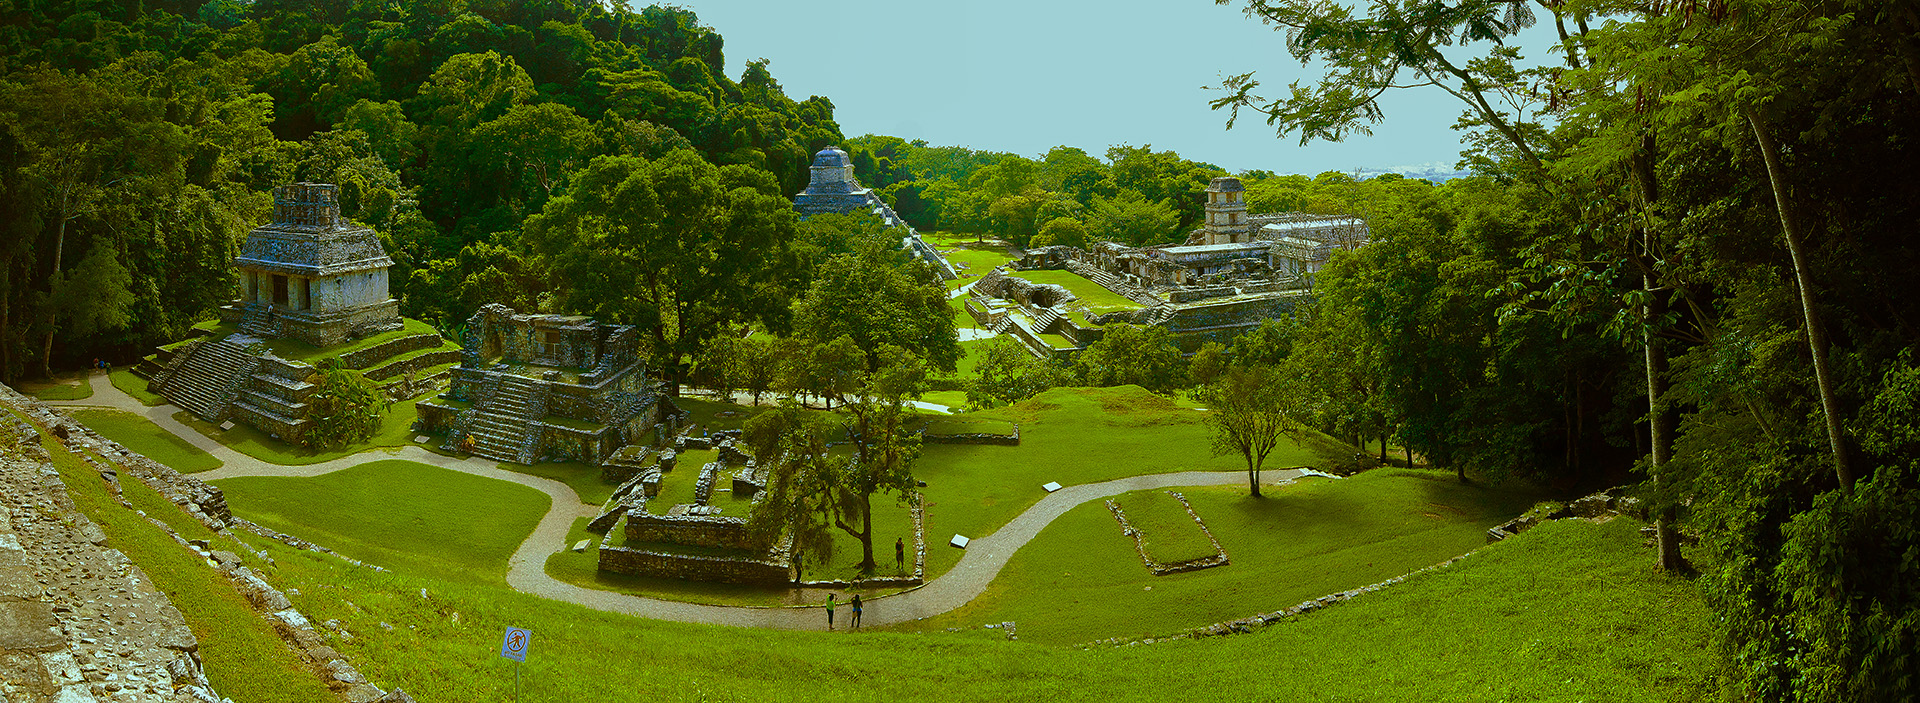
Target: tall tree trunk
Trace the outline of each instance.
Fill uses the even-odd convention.
[[[1843,490],[1850,490],[1855,480],[1851,468],[1836,395],[1828,361],[1829,342],[1816,311],[1808,268],[1804,252],[1804,237],[1788,197],[1787,188],[1778,155],[1778,146],[1762,125],[1756,112],[1749,107],[1745,112],[1762,152],[1780,220],[1792,261],[1804,322],[1836,475]]]
[[[1247,457],[1248,473],[1251,497],[1258,498],[1262,497],[1259,484],[1259,467],[1249,453]]]
[[[862,523],[863,527],[859,535],[863,550],[863,558],[860,568],[863,573],[871,573],[877,566],[873,555],[872,532],[871,494],[864,494],[861,499]]]
[[[64,207],[57,228],[56,244],[54,248],[53,268],[49,278],[49,307],[46,313],[47,329],[45,333],[42,348],[42,375],[48,379],[52,378],[50,363],[52,346],[54,339],[54,328],[56,321],[52,306],[53,283],[57,278],[63,264],[64,240],[68,219]]]
[[[1649,475],[1656,484],[1667,483],[1666,469],[1670,463],[1676,422],[1673,409],[1665,403],[1668,367],[1666,351],[1651,327],[1668,312],[1649,263],[1643,270],[1643,287],[1648,301],[1642,309],[1645,325],[1643,349],[1645,360],[1648,405]],[[1675,524],[1676,512],[1670,502],[1656,511],[1655,522],[1659,569],[1670,573],[1683,574],[1692,573],[1692,568],[1681,552]],[[1654,204],[1660,199],[1659,186],[1655,170],[1657,143],[1651,133],[1644,133],[1639,147],[1629,162],[1643,199],[1642,205],[1651,223]],[[1650,263],[1655,249],[1651,227],[1642,231],[1642,254]]]
[[[1649,332],[1644,347],[1649,409],[1650,476],[1657,483],[1667,483],[1665,472],[1671,460],[1675,419],[1673,409],[1664,402],[1667,385],[1667,356],[1657,337]],[[1693,570],[1681,552],[1677,531],[1674,526],[1675,510],[1670,504],[1657,509],[1655,522],[1658,550],[1659,568],[1670,573],[1689,573]],[[1652,277],[1648,275],[1642,279],[1650,301],[1646,306],[1646,316],[1649,323],[1664,314],[1664,303],[1659,300]]]
[[[12,278],[13,260],[9,258],[0,261],[0,382],[12,383],[12,361],[14,349],[10,333],[10,315],[13,296],[12,291]]]

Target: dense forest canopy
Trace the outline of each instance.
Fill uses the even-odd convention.
[[[125,359],[205,318],[235,290],[229,260],[248,229],[265,218],[273,185],[302,180],[340,183],[345,215],[376,228],[396,261],[395,291],[405,314],[449,324],[490,301],[536,310],[549,290],[541,262],[518,240],[522,221],[543,210],[572,172],[603,155],[656,159],[687,148],[714,165],[758,170],[775,196],[804,188],[812,151],[843,140],[828,99],[789,99],[762,60],[750,62],[737,82],[723,74],[722,38],[688,10],[565,0],[401,3],[328,1],[82,2],[0,4],[0,228],[7,230],[0,266],[0,379],[76,365],[99,355]]]

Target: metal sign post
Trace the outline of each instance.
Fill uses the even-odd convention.
[[[507,627],[504,633],[500,656],[515,660],[515,699],[516,703],[520,700],[520,666],[525,660],[528,644],[531,638],[531,630],[513,627]]]

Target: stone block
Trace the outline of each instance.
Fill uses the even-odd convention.
[[[949,542],[950,546],[962,549],[966,548],[970,542],[970,539],[961,535],[955,534]]]
[[[66,644],[54,611],[54,606],[51,602],[29,601],[0,602],[0,651],[27,652],[46,652],[61,648]]]
[[[1611,499],[1603,494],[1594,494],[1573,501],[1568,507],[1574,516],[1588,518],[1598,517],[1611,511]]]
[[[1057,482],[1051,482],[1043,484],[1042,488],[1047,492],[1052,493],[1062,489],[1064,487]]]

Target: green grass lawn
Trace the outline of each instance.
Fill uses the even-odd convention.
[[[1126,494],[1115,501],[1126,515],[1130,525],[1140,533],[1141,544],[1149,556],[1159,563],[1170,564],[1215,556],[1217,552],[1213,544],[1181,503],[1169,491],[1152,490]],[[1117,519],[1114,528],[1118,530]]]
[[[942,435],[965,434],[996,434],[1011,435],[1016,429],[1014,423],[1004,419],[969,415],[964,417],[938,416],[929,417],[925,420],[924,429],[929,434]],[[964,401],[964,392],[960,400]]]
[[[23,393],[44,401],[65,401],[86,399],[92,396],[93,392],[90,378],[86,372],[57,377],[50,382],[23,382],[16,388]]]
[[[600,468],[577,461],[545,462],[530,465],[524,465],[508,462],[499,462],[499,468],[533,476],[551,479],[566,484],[575,491],[583,504],[602,505],[611,497],[612,491],[619,485],[602,481]]]
[[[103,528],[111,545],[140,565],[154,586],[166,593],[199,641],[199,654],[210,682],[221,695],[243,700],[270,703],[302,703],[328,699],[332,695],[233,588],[231,582],[147,520],[114,500],[94,469],[43,432],[42,440],[77,509]],[[212,533],[137,480],[122,479],[123,496],[137,508],[177,529],[185,539],[211,539],[215,549],[243,550]]]
[[[966,308],[966,303],[970,296],[963,295],[948,299],[948,305],[951,310],[956,329],[980,329],[972,314]]]
[[[943,377],[962,379],[978,378],[977,366],[984,356],[981,348],[992,339],[977,339],[959,342],[962,355],[957,362],[955,372],[951,374],[939,374]]]
[[[951,391],[933,391],[924,393],[919,400],[929,403],[948,406],[953,409],[964,409],[968,403],[966,391],[962,390],[955,390]]]
[[[1172,401],[1133,386],[1109,388],[1056,388],[1012,406],[967,413],[968,419],[999,419],[1020,424],[1022,439],[1019,446],[926,444],[913,472],[926,483],[928,543],[942,545],[955,533],[976,538],[991,533],[1046,495],[1041,485],[1054,480],[1067,485],[1098,482],[1137,475],[1186,471],[1244,471],[1239,456],[1211,456],[1209,431],[1201,422],[1203,412],[1176,407]],[[1268,458],[1267,466],[1275,468],[1327,464],[1341,456],[1342,445],[1315,435],[1304,446],[1285,442]],[[960,549],[929,549],[928,574],[943,573],[959,561]]]
[[[117,369],[110,372],[109,377],[113,385],[120,390],[145,405],[151,407],[167,403],[165,398],[147,390],[148,381],[133,374],[130,369]]]
[[[276,530],[314,541],[351,557],[390,568],[403,568],[449,580],[472,580],[504,587],[507,560],[548,510],[551,499],[533,488],[413,462],[383,459],[312,478],[240,477],[217,481],[235,514]]]
[[[183,410],[173,414],[175,419],[230,448],[266,462],[283,465],[306,465],[327,462],[376,448],[406,446],[416,434],[410,430],[416,417],[415,403],[430,396],[393,403],[383,418],[380,428],[369,441],[336,450],[318,451],[276,439],[257,428],[236,421],[232,430],[224,430]]]
[[[1021,641],[1006,641],[997,630],[834,633],[768,631],[656,621],[611,614],[475,583],[434,579],[403,568],[386,573],[354,568],[331,558],[252,539],[275,555],[277,564],[261,568],[277,585],[296,587],[295,604],[314,621],[338,620],[354,637],[329,640],[375,682],[401,686],[421,700],[511,700],[514,664],[498,657],[500,633],[508,625],[531,628],[537,637],[521,676],[526,701],[653,700],[771,701],[970,700],[1235,701],[1694,701],[1714,698],[1718,667],[1705,608],[1691,583],[1655,574],[1632,520],[1554,522],[1488,548],[1453,567],[1252,634],[1129,647],[1063,648],[1032,641],[1029,622],[1020,622]]]
[[[1279,609],[1315,597],[1377,582],[1452,558],[1484,545],[1486,528],[1524,512],[1537,496],[1529,492],[1461,485],[1444,473],[1378,469],[1343,480],[1315,479],[1265,491],[1266,498],[1252,499],[1241,486],[1180,488],[1231,558],[1228,566],[1154,577],[1104,505],[1097,501],[1078,506],[1055,521],[1015,556],[983,595],[958,610],[914,624],[911,629],[936,629],[1012,620],[1020,623],[1021,637],[1054,644],[1070,644],[1117,636],[1151,636]],[[1177,503],[1159,492],[1138,492],[1119,497],[1131,520],[1152,494],[1163,497],[1207,555],[1213,550]],[[1157,534],[1173,535],[1174,515],[1141,514],[1150,552],[1163,561],[1179,558],[1177,554],[1160,555]]]
[[[1053,284],[1063,286],[1073,293],[1079,303],[1091,312],[1104,312],[1112,310],[1137,309],[1140,305],[1072,272],[1064,270],[1035,270],[1017,272],[1016,276],[1037,284]]]
[[[183,473],[191,473],[221,468],[223,462],[181,438],[161,428],[142,416],[122,411],[103,409],[85,409],[72,412],[75,419],[104,436],[154,460]]]
[[[942,256],[967,280],[971,280],[987,273],[996,267],[1014,260],[1003,251],[982,247],[975,247],[969,239],[965,242],[943,243],[937,247],[943,250]]]

